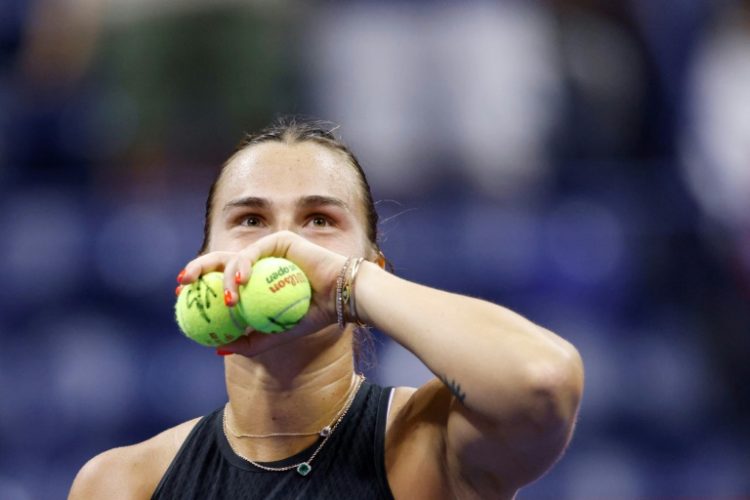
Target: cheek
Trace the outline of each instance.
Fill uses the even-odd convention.
[[[366,227],[362,227],[359,237],[361,253],[359,255],[363,256],[369,260],[373,260],[377,257],[379,248],[378,249],[378,245],[370,240]]]
[[[235,248],[238,244],[235,238],[231,238],[231,233],[223,226],[222,221],[213,221],[210,229],[207,252],[222,251],[235,251]]]
[[[367,236],[363,231],[358,236],[354,251],[351,255],[361,256],[368,260],[373,260],[376,255],[377,255],[377,251],[373,243],[369,241]]]

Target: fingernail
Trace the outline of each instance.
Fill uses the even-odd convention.
[[[239,271],[237,271],[234,276],[234,280],[236,284],[241,284],[242,279],[241,272]]]
[[[177,280],[178,283],[182,283],[182,278],[183,280],[185,273],[186,275],[186,269],[182,269],[177,276],[176,280]]]
[[[179,296],[182,289],[183,288],[182,285],[178,285],[175,289],[175,295],[178,296]]]
[[[233,354],[232,352],[225,349],[219,348],[216,349],[216,354],[220,356],[225,356]]]
[[[229,290],[225,290],[224,293],[224,302],[226,306],[231,306],[232,304],[233,295],[231,291]]]

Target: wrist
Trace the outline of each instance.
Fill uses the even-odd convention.
[[[356,318],[351,319],[361,325],[365,325],[376,326],[368,311],[366,295],[366,291],[373,278],[379,273],[384,273],[383,269],[375,263],[365,259],[361,264],[354,281],[352,285],[352,293],[354,298],[354,302],[356,310]]]
[[[357,304],[356,284],[358,279],[360,270],[367,261],[361,257],[349,257],[341,268],[336,281],[335,300],[335,307],[338,325],[340,329],[344,329],[347,323],[354,323],[364,327],[365,323],[360,315]]]

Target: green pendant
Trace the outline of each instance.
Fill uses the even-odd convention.
[[[310,472],[312,468],[310,464],[306,462],[303,462],[297,466],[297,471],[301,476],[305,476],[310,473]]]

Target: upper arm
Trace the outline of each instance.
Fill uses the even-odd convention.
[[[533,417],[519,417],[518,421],[505,422],[501,424],[483,421],[457,402],[453,402],[446,429],[446,467],[454,481],[453,487],[466,487],[478,492],[492,492],[503,491],[511,494],[544,474],[558,459],[566,447],[572,433],[572,425],[555,425],[534,421]]]
[[[395,412],[386,450],[391,453],[389,475],[398,484],[406,472],[398,470],[419,467],[422,478],[431,477],[443,490],[448,489],[458,497],[511,498],[520,487],[538,478],[555,463],[566,447],[572,433],[574,418],[556,418],[560,415],[574,415],[579,401],[565,402],[575,407],[562,411],[550,402],[549,393],[557,394],[550,381],[540,382],[534,390],[540,393],[539,398],[530,398],[538,403],[518,405],[516,410],[507,412],[501,420],[484,418],[471,411],[453,395],[449,389],[438,380],[432,380],[411,394],[403,404],[394,407]],[[391,483],[395,493],[399,485]],[[508,402],[509,408],[517,402]]]
[[[497,407],[503,409],[490,417],[479,415],[453,397],[449,406],[445,431],[446,449],[446,466],[450,476],[455,479],[457,487],[467,487],[479,493],[504,491],[511,495],[521,487],[540,477],[559,459],[569,442],[573,431],[582,389],[582,371],[577,352],[571,350],[572,360],[570,364],[561,364],[559,371],[530,371],[514,400],[498,401]]]

